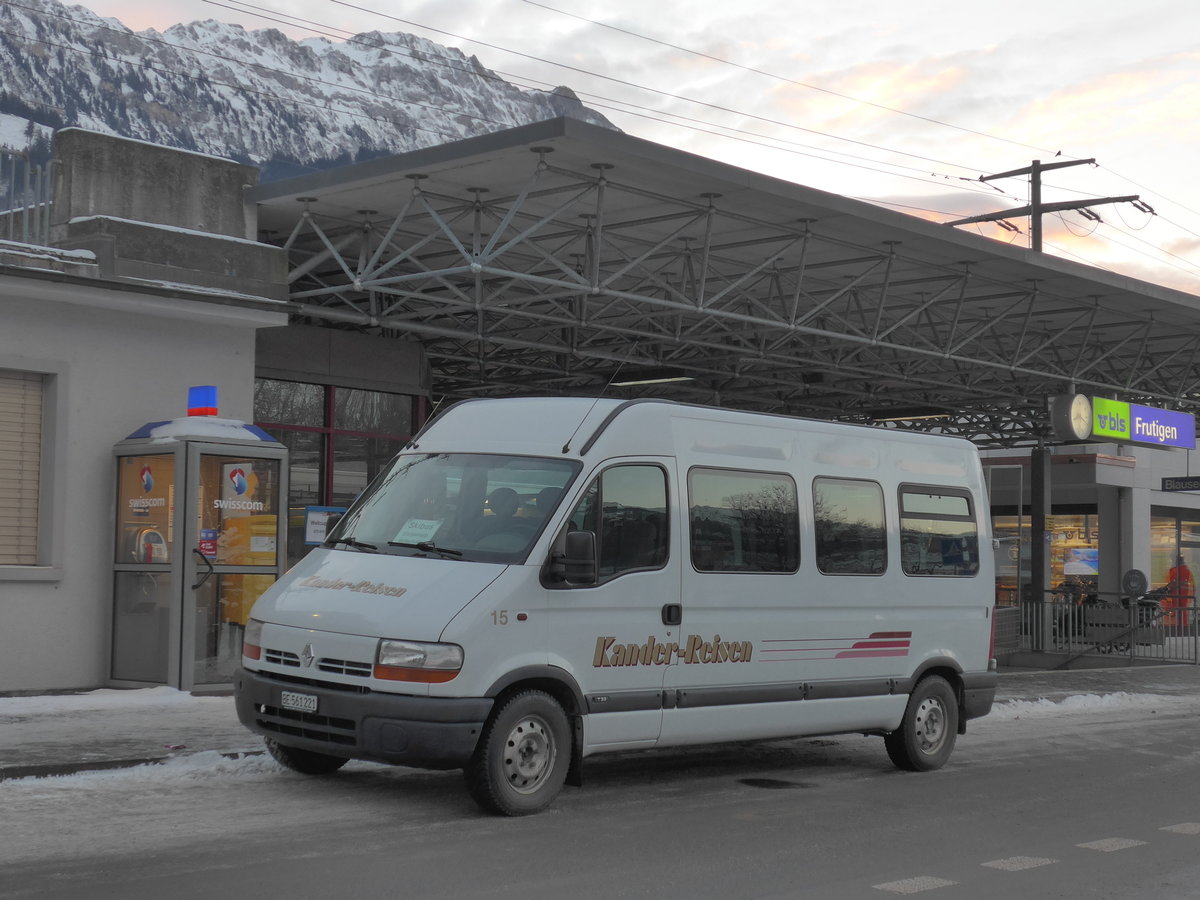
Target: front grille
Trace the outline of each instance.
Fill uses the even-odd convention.
[[[322,672],[355,677],[370,677],[374,671],[372,663],[367,662],[329,658],[321,658],[316,663],[316,669]],[[299,654],[273,648],[263,648],[262,658],[265,662],[281,666],[296,668],[302,668],[302,662]]]
[[[262,706],[256,717],[256,724],[266,731],[344,746],[355,746],[357,742],[355,724],[352,719],[336,718],[282,709],[278,707]]]
[[[359,677],[371,677],[373,670],[372,663],[325,658],[321,658],[316,667],[323,672]]]

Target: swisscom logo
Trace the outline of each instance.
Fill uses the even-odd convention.
[[[143,493],[149,493],[153,491],[154,485],[154,481],[152,475],[151,467],[147,464],[142,467],[140,474]]]
[[[244,495],[248,488],[247,478],[243,469],[239,467],[231,470],[228,476],[235,492],[239,496]]]

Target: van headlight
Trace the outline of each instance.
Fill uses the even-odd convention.
[[[373,672],[375,678],[387,680],[427,683],[443,683],[452,680],[462,668],[464,657],[463,647],[453,644],[427,643],[399,640],[384,639],[379,642],[376,661]]]

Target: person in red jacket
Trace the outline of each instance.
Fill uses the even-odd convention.
[[[1163,607],[1167,610],[1163,620],[1164,625],[1173,626],[1182,631],[1189,623],[1189,612],[1195,601],[1195,592],[1193,576],[1182,556],[1178,556],[1176,565],[1168,571],[1168,587],[1167,594],[1163,601]]]

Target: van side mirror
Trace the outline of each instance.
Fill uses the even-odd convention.
[[[564,554],[562,560],[564,580],[569,584],[588,585],[597,583],[596,535],[592,531],[570,531],[565,534]]]

